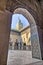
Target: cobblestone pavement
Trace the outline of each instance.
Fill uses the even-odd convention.
[[[34,62],[38,62],[41,61],[41,60],[33,58],[32,57],[32,52],[31,51],[19,50],[9,50],[8,53],[7,65],[26,65],[27,63],[27,65]],[[36,65],[37,65],[37,64],[36,63]]]

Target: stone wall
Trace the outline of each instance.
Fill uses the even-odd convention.
[[[17,32],[13,31],[15,32],[11,31],[10,33],[10,37],[12,42],[13,43],[15,44],[17,38],[18,42],[21,41],[21,39],[20,41],[21,37],[20,33],[16,31]]]
[[[9,35],[10,29],[11,17],[11,13],[7,11],[2,12],[4,11],[0,12],[0,65],[6,65],[7,61],[8,48],[9,42],[8,43],[9,39]]]

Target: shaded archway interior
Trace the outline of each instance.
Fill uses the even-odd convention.
[[[32,56],[36,58],[40,58],[41,59],[41,50],[40,51],[39,36],[38,35],[37,25],[36,25],[35,19],[33,18],[33,16],[29,13],[30,12],[23,8],[17,8],[17,9],[15,9],[14,13],[16,13],[17,14],[18,13],[18,14],[21,14],[26,17],[30,24],[30,28],[31,28],[31,44],[32,44]],[[37,52],[37,51],[39,51]],[[38,52],[40,52],[38,53]]]
[[[0,65],[3,65],[4,64],[5,65],[7,61],[8,44],[9,45],[9,36],[10,34],[9,33],[10,33],[10,24],[11,24],[11,17],[12,15],[11,12],[13,12],[15,8],[17,8],[17,7],[22,7],[28,9],[30,13],[34,16],[35,20],[36,23],[35,24],[37,23],[37,26],[36,27],[33,27],[31,26],[32,27],[31,30],[33,30],[35,28],[36,29],[36,27],[38,28],[38,34],[39,35],[38,38],[39,40],[38,41],[39,44],[38,45],[37,44],[36,45],[32,43],[33,45],[32,46],[33,46],[33,48],[35,47],[36,48],[35,50],[33,49],[33,51],[36,51],[36,49],[40,49],[42,51],[39,53],[39,50],[37,50],[38,54],[37,53],[33,52],[33,57],[40,58],[41,55],[41,58],[43,59],[43,15],[42,15],[43,14],[43,0],[38,1],[38,0],[33,0],[33,1],[32,0],[25,0],[24,2],[23,0],[19,0],[19,2],[17,0],[10,0],[9,1],[7,0],[7,3],[6,3],[6,0],[4,0],[2,1],[2,0],[0,1],[0,10],[1,10],[1,12],[0,12]],[[36,37],[37,40],[37,35],[33,37]],[[38,56],[36,57],[37,54]],[[35,53],[35,56],[34,53]],[[6,6],[6,5],[8,5]],[[4,11],[2,12],[2,11]],[[28,17],[27,18],[28,19]],[[33,42],[33,40],[32,41]],[[36,42],[37,43],[37,41]],[[25,6],[26,5],[26,6]],[[7,10],[7,11],[6,10]],[[18,12],[19,13],[19,12]],[[25,15],[25,14],[24,15]],[[25,16],[26,17],[26,16]],[[33,25],[33,24],[32,24]],[[40,46],[40,47],[39,47]],[[39,55],[38,54],[39,54]]]

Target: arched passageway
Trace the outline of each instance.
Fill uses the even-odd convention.
[[[30,24],[32,24],[30,25],[31,26],[31,34],[33,34],[33,30],[35,32],[35,35],[32,36],[32,35],[31,36],[32,38],[31,38],[32,39],[31,41],[32,41],[32,50],[33,52],[32,52],[33,57],[35,57],[40,59],[43,59],[43,15],[42,15],[43,14],[42,11],[43,11],[42,7],[41,6],[42,6],[38,1],[35,0],[35,1],[34,0],[33,1],[31,0],[31,1],[30,0],[28,1],[28,0],[22,1],[22,0],[14,0],[15,1],[11,0],[11,1],[9,0],[9,1],[7,1],[6,8],[5,5],[2,7],[2,10],[4,9],[4,11],[0,11],[0,20],[1,22],[0,22],[0,47],[1,49],[0,49],[0,63],[1,65],[6,64],[6,59],[7,59],[8,45],[9,45],[9,34],[10,34],[11,15],[12,16],[12,13],[10,13],[15,11],[15,13],[20,13],[23,14],[27,19],[30,20]],[[26,12],[24,13],[22,9],[21,10],[18,10],[18,11],[16,10],[17,8],[23,8],[26,9]],[[35,39],[37,39],[34,41],[34,38],[33,37],[35,37]],[[35,42],[39,44],[35,44]],[[29,11],[27,12],[27,10]],[[26,14],[28,14],[28,16]],[[34,28],[36,29],[34,30]],[[34,44],[36,45],[34,46]],[[38,51],[39,53],[37,53]],[[36,52],[36,53],[33,53]],[[9,12],[9,11],[11,11]],[[31,17],[33,17],[31,18]],[[33,19],[31,20],[31,19]],[[33,23],[33,22],[35,22]],[[37,31],[35,32],[35,31]],[[38,40],[36,41],[36,40]],[[38,48],[36,49],[36,48]],[[37,49],[39,49],[37,50]],[[42,1],[42,0],[41,0]],[[2,2],[1,2],[2,3]],[[5,3],[4,4],[5,4]],[[27,13],[26,12],[27,12]],[[29,16],[30,16],[30,17]],[[29,17],[29,18],[28,18]],[[2,27],[3,26],[3,27]],[[1,28],[2,28],[2,29]],[[36,33],[37,32],[37,33]],[[36,36],[35,36],[36,35]],[[33,42],[34,42],[34,43]],[[35,46],[36,46],[36,47]],[[36,56],[37,55],[37,56]]]
[[[14,14],[21,14],[27,18],[30,24],[31,34],[31,38],[32,50],[32,57],[37,59],[41,59],[41,53],[39,41],[38,29],[36,23],[35,19],[33,17],[29,12],[30,11],[25,10],[27,9],[22,8],[18,8],[14,10]],[[24,23],[25,23],[25,22],[24,21]],[[18,52],[19,54],[19,51]],[[29,53],[28,52],[28,54],[29,54]],[[12,53],[12,55],[13,55],[13,54]],[[10,57],[10,56],[9,55],[9,57]],[[15,57],[16,57],[16,56],[15,55]],[[29,58],[29,57],[28,56],[28,58]],[[9,60],[10,60],[10,59],[9,58]],[[18,58],[18,60],[19,60],[19,59]],[[22,58],[22,60],[23,60],[23,59]],[[10,61],[9,62],[10,64]]]
[[[26,9],[22,8],[18,8],[16,9],[15,9],[14,13],[18,13],[24,15],[28,20],[30,24],[31,34],[31,38],[32,50],[32,57],[36,58],[41,59],[41,55],[40,44],[39,39],[38,30],[35,19],[33,17]],[[24,23],[25,23],[25,22],[24,21]]]

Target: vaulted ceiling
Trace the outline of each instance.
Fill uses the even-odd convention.
[[[30,11],[32,10],[32,14],[34,12],[36,12],[35,17],[37,13],[39,18],[37,19],[41,19],[39,21],[43,21],[43,0],[0,0],[0,10],[5,11],[3,10],[7,10],[13,13],[15,9],[20,7],[21,8],[25,8]],[[42,26],[43,22],[39,23],[41,22],[39,22],[38,23],[43,29],[43,24]],[[34,15],[33,14],[33,16],[34,16]]]
[[[20,7],[18,6],[24,7],[24,5],[27,9],[29,7],[35,10],[36,10],[36,7],[38,9],[41,4],[41,1],[40,3],[41,0],[7,0],[6,7],[6,9],[12,12],[14,11],[14,8]],[[21,6],[21,5],[22,5],[23,6]]]
[[[29,4],[29,7],[32,7],[33,6],[34,8],[37,7],[39,5],[38,3],[40,3],[40,5],[42,5],[41,7],[43,6],[42,4],[43,4],[43,0],[0,0],[0,10],[8,9],[9,11],[13,11],[14,8],[13,7],[15,7],[15,8],[17,7],[17,4],[20,6],[21,4],[24,5],[28,7]],[[34,5],[34,6],[33,5]],[[16,7],[15,7],[16,6]]]

